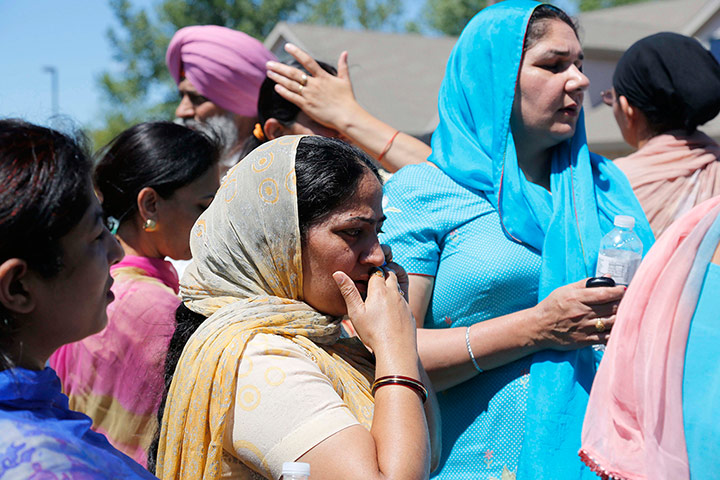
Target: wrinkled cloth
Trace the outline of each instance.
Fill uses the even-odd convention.
[[[200,216],[191,233],[192,263],[181,280],[181,295],[184,303],[190,310],[208,317],[187,342],[175,371],[163,416],[158,455],[157,475],[165,479],[218,479],[221,473],[224,435],[238,380],[238,369],[246,345],[257,334],[281,335],[302,347],[317,365],[360,423],[370,429],[374,405],[370,390],[374,368],[366,350],[357,339],[340,339],[340,320],[318,312],[302,301],[302,266],[294,165],[297,146],[303,136],[285,136],[262,145],[229,171],[209,208]],[[265,477],[272,475],[263,466],[264,459],[257,459]],[[292,407],[294,399],[288,398],[288,408]]]
[[[528,0],[507,0],[484,9],[467,24],[450,56],[439,96],[439,125],[432,137],[432,154],[428,159],[459,184],[486,197],[499,214],[499,221],[508,240],[521,243],[543,254],[537,300],[542,300],[557,287],[594,275],[600,239],[613,228],[614,216],[621,214],[635,216],[637,232],[647,252],[654,239],[644,214],[625,176],[609,160],[589,152],[586,140],[583,112],[579,116],[574,136],[556,146],[552,157],[550,181],[551,196],[540,186],[528,181],[519,166],[510,121],[525,36],[530,16],[539,3]],[[587,470],[577,457],[583,415],[596,367],[596,358],[592,349],[588,347],[572,351],[545,350],[535,354],[532,361],[524,437],[517,476],[521,478],[575,479]]]
[[[720,239],[720,196],[697,206],[669,228],[645,257],[619,309],[613,331],[593,386],[583,428],[581,458],[602,476],[628,480],[663,479],[681,480],[690,478],[683,420],[683,381],[688,333],[708,266]],[[706,422],[716,424],[715,411],[705,412]],[[716,473],[712,475],[694,478],[712,478]]]
[[[698,40],[676,33],[662,32],[644,38],[633,44],[620,58],[613,75],[613,84],[616,94],[625,96],[630,104],[643,112],[650,120],[670,122],[677,128],[682,128],[690,132],[715,117],[720,111],[720,66],[712,53],[703,47]]]
[[[70,410],[67,397],[60,392],[60,380],[51,368],[38,371],[14,368],[0,372],[0,452],[0,479],[55,479],[59,478],[71,480],[94,479],[151,479],[156,478],[130,458],[111,446],[104,436],[91,430],[92,420],[84,414]]]
[[[236,114],[248,117],[256,117],[260,85],[266,77],[266,62],[277,59],[261,42],[242,32],[214,25],[184,27],[176,32],[170,42],[166,55],[166,63],[170,72],[176,83],[180,82],[183,77],[187,78],[200,93],[222,108]]]
[[[673,131],[652,138],[635,153],[615,160],[614,164],[625,173],[646,214],[654,233],[657,238],[675,221],[695,206],[715,196],[720,195],[720,145],[702,132],[697,131],[689,135],[679,131]]]
[[[62,346],[50,358],[49,365],[56,370],[61,380],[64,393],[68,395],[70,408],[85,413],[93,419],[93,430],[105,434],[114,447],[131,457],[143,466],[147,466],[147,450],[158,428],[157,413],[164,389],[164,362],[169,341],[175,329],[174,313],[181,300],[177,295],[179,286],[177,275],[170,263],[164,260],[130,255],[111,267],[111,275],[115,279],[111,289],[116,298],[108,307],[108,324],[104,330],[77,342]]]

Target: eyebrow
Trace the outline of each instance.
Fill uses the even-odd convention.
[[[545,57],[552,56],[556,56],[569,57],[570,55],[570,51],[566,50],[562,50],[552,49],[547,52],[546,53]],[[584,60],[584,52],[581,51],[577,58],[580,60]]]
[[[367,217],[357,216],[349,218],[348,220],[356,220],[371,224],[379,223],[383,223],[386,219],[387,218],[384,214],[380,219],[380,220],[376,222],[375,218]]]

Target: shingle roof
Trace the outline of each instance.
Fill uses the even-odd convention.
[[[417,34],[396,34],[371,31],[346,30],[338,28],[280,22],[265,40],[265,45],[282,58],[284,41],[291,41],[307,51],[314,57],[335,66],[338,57],[343,50],[349,50],[350,72],[357,100],[371,113],[388,123],[408,133],[415,134],[425,133],[433,129],[437,122],[437,96],[450,52],[456,41],[456,37],[430,37]]]
[[[677,32],[692,36],[696,34],[717,12],[720,7],[720,0],[654,0],[618,7],[597,10],[580,14],[579,18],[584,49],[589,55],[595,50],[608,50],[618,52],[618,56],[633,43],[646,36],[663,31]]]

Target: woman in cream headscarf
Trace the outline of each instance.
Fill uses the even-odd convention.
[[[196,223],[191,240],[193,261],[182,281],[183,304],[177,311],[177,332],[172,340],[166,368],[170,375],[157,457],[157,475],[161,478],[280,478],[282,462],[300,460],[311,464],[313,478],[428,478],[432,443],[437,442],[433,414],[427,419],[422,402],[427,396],[422,383],[428,385],[417,356],[413,321],[397,280],[407,278],[393,262],[382,268],[387,258],[376,237],[384,218],[381,205],[382,191],[377,172],[365,155],[342,142],[328,138],[289,136],[262,145],[230,171],[212,204]],[[375,360],[357,339],[340,339],[339,317],[348,313],[361,339],[373,349]],[[428,412],[433,404],[431,391]]]

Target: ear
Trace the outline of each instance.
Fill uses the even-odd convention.
[[[617,99],[620,109],[627,122],[628,126],[634,126],[635,123],[637,123],[637,110],[631,105],[629,103],[627,99],[624,95],[620,95]]]
[[[35,307],[35,302],[28,288],[28,270],[27,263],[23,260],[16,258],[11,258],[0,264],[0,304],[11,313],[22,314],[26,314],[32,312]]]
[[[137,199],[137,203],[139,215],[141,222],[150,219],[157,221],[158,211],[158,204],[160,197],[158,193],[151,187],[144,187],[138,194]]]
[[[288,134],[287,128],[281,124],[278,120],[274,118],[270,118],[264,123],[263,130],[267,139],[272,140]]]

